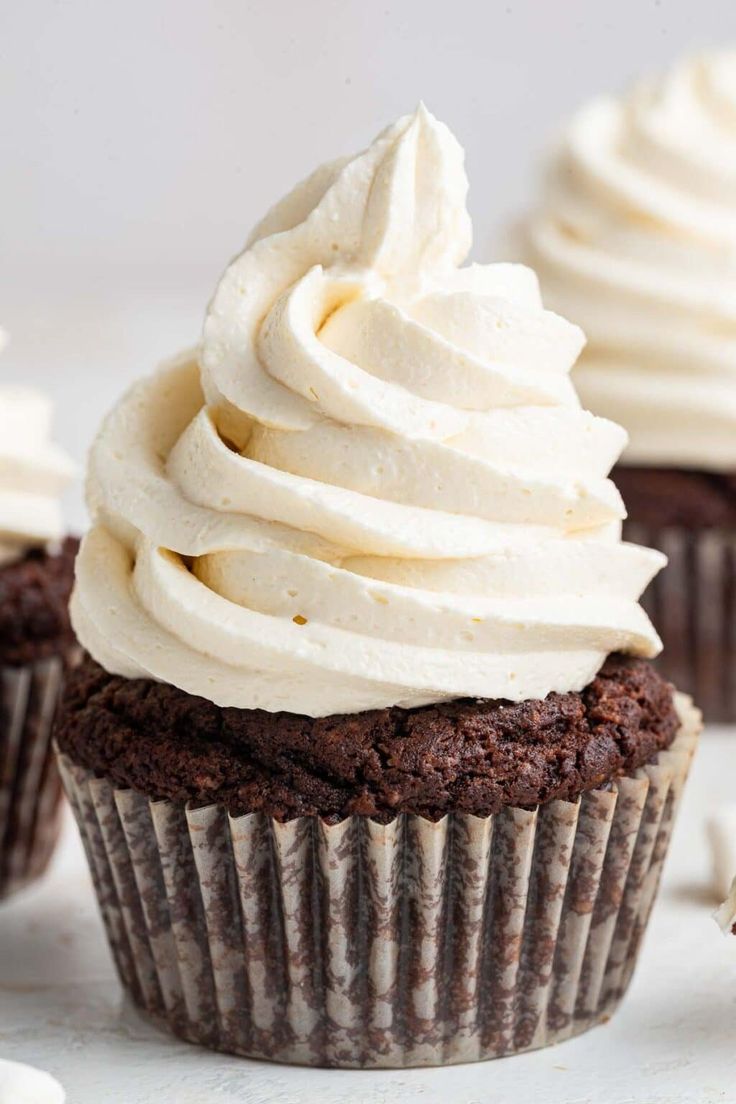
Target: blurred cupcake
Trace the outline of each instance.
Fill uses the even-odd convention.
[[[662,562],[660,553],[620,543],[622,502],[606,475],[624,443],[622,430],[581,410],[567,375],[584,339],[577,328],[543,309],[534,273],[518,266],[460,267],[471,245],[462,150],[447,129],[421,108],[383,133],[366,152],[320,169],[271,211],[226,273],[208,310],[200,358],[182,357],[134,388],[106,420],[91,454],[89,487],[94,523],[80,550],[72,620],[89,655],[71,680],[56,731],[65,781],[84,838],[107,930],[124,985],[139,1004],[186,1038],[227,1051],[314,1066],[412,1066],[476,1060],[550,1044],[606,1019],[627,989],[699,725],[697,713],[646,661],[660,645],[637,599]]]
[[[70,461],[49,442],[51,407],[47,399],[34,390],[0,383],[0,898],[39,875],[47,865],[58,834],[61,789],[51,747],[51,727],[64,677],[76,649],[68,611],[77,541],[64,537],[59,494],[74,472]]]
[[[601,98],[587,105],[572,119],[551,159],[540,206],[525,228],[526,256],[538,272],[546,302],[583,326],[589,343],[573,376],[585,406],[624,425],[630,442],[614,475],[629,510],[626,537],[664,550],[670,562],[644,600],[665,643],[661,669],[679,686],[695,694],[708,720],[736,721],[736,93],[736,52],[686,60],[663,77],[642,83],[621,99]]]

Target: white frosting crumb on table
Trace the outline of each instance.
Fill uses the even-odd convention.
[[[64,1090],[57,1080],[44,1071],[22,1063],[15,1062],[0,1058],[0,1104],[64,1104],[65,1098]]]

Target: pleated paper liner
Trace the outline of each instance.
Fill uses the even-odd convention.
[[[694,697],[707,721],[715,723],[736,723],[736,530],[664,528],[627,522],[624,531],[625,540],[659,549],[668,556],[668,565],[655,579],[644,595],[643,604],[662,638],[664,649],[656,664],[660,671],[677,686]]]
[[[556,1043],[609,1018],[627,988],[658,884],[676,810],[700,729],[699,712],[684,697],[679,700],[682,728],[672,748],[650,766],[573,802],[555,801],[532,811],[512,807],[488,819],[455,813],[436,823],[405,814],[385,826],[357,816],[330,827],[314,816],[281,823],[259,813],[232,818],[220,807],[191,808],[164,801],[150,802],[132,790],[118,790],[61,756],[62,776],[80,827],[107,932],[123,985],[140,1006],[185,1039],[228,1052],[289,1063],[351,1067],[430,1066],[491,1058]]]
[[[39,876],[46,868],[58,838],[62,792],[52,745],[52,726],[62,686],[65,668],[61,658],[53,657],[30,665],[18,667],[0,667],[0,897],[6,896]]]

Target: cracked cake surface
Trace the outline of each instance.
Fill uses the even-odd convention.
[[[583,692],[553,693],[538,701],[463,700],[409,709],[393,708],[316,718],[295,714],[224,708],[161,683],[112,677],[88,657],[71,677],[57,731],[58,745],[73,761],[109,779],[116,787],[136,789],[151,798],[222,804],[234,815],[260,810],[281,820],[314,813],[332,821],[357,813],[386,821],[402,811],[436,819],[453,810],[485,816],[508,806],[534,806],[557,798],[572,799],[648,762],[672,742],[679,726],[671,687],[646,661],[615,655]]]

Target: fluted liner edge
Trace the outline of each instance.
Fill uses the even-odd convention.
[[[683,725],[673,746],[653,764],[573,802],[554,801],[533,811],[512,807],[486,819],[456,813],[436,822],[405,814],[385,825],[357,816],[331,826],[312,816],[281,823],[260,813],[231,818],[220,806],[191,808],[117,789],[60,756],[61,774],[81,831],[108,936],[122,983],[136,1003],[182,1038],[226,1052],[304,1065],[352,1067],[432,1066],[486,1059],[545,1046],[569,1038],[608,1018],[628,987],[661,872],[677,807],[700,730],[699,715],[687,698],[677,698]]]
[[[59,834],[59,814],[62,792],[52,747],[52,726],[64,678],[64,663],[59,657],[54,657],[29,665],[14,667],[0,666],[0,898],[7,896],[40,875],[47,866]]]

